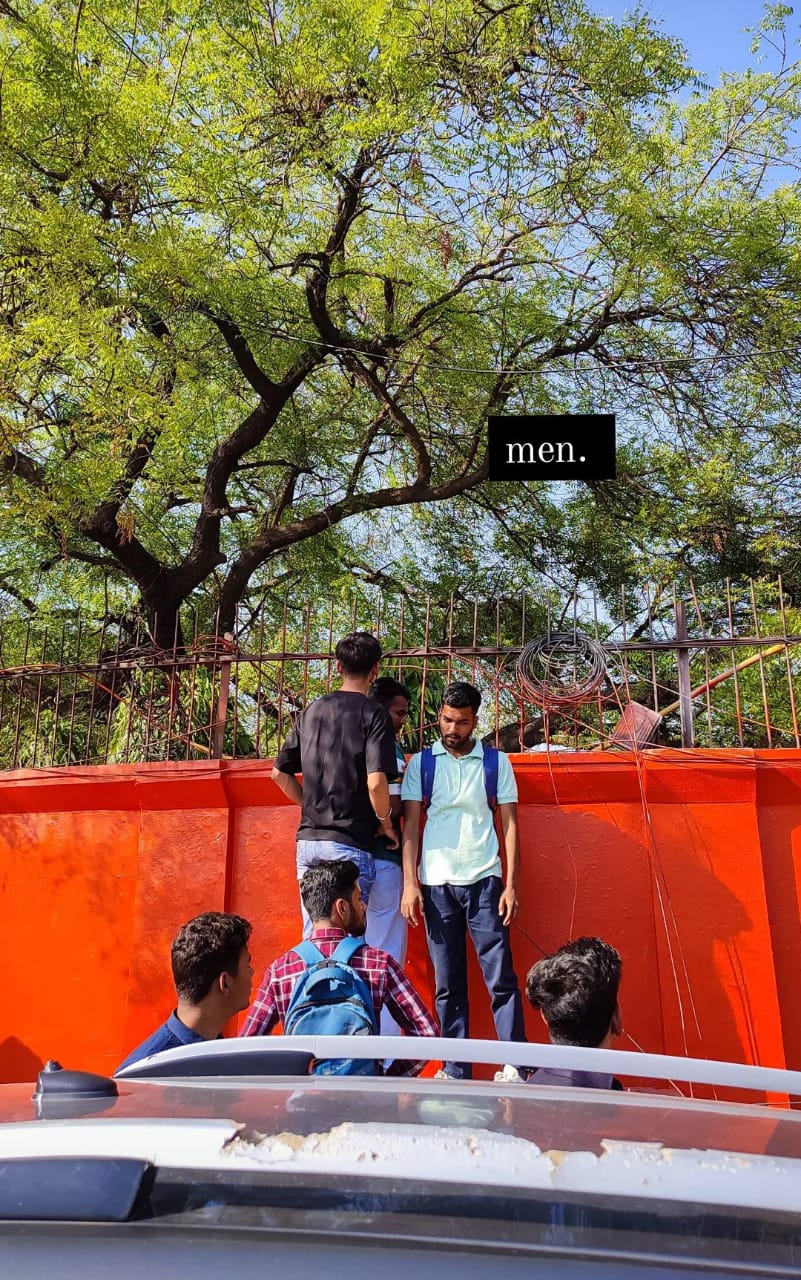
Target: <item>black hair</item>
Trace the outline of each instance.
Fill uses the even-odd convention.
[[[383,707],[389,707],[396,697],[403,697],[411,704],[411,695],[408,687],[392,677],[386,676],[377,678],[372,684],[369,692]]]
[[[242,951],[250,937],[253,928],[247,920],[237,915],[217,912],[207,912],[188,921],[180,930],[172,944],[171,959],[173,978],[179,999],[195,1006],[208,995],[213,985],[222,973],[237,974]]]
[[[552,1042],[597,1048],[608,1033],[617,1005],[622,963],[619,953],[609,944],[596,937],[582,937],[565,944],[553,954],[538,961],[527,974],[526,992],[531,1005],[542,1010]]]
[[[370,672],[380,660],[382,655],[381,647],[377,639],[368,632],[354,631],[337,642],[335,649],[335,656],[345,674],[353,676],[364,675]]]
[[[481,694],[475,686],[463,681],[457,681],[449,684],[442,695],[441,705],[457,708],[470,708],[476,715],[481,704]]]
[[[327,860],[322,859],[311,862],[300,881],[300,891],[303,904],[313,922],[321,921],[330,919],[335,902],[339,899],[350,900],[359,876],[359,870],[356,864],[349,859]]]

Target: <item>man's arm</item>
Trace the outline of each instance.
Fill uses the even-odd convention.
[[[395,778],[397,774],[395,747],[395,733],[388,712],[377,702],[371,707],[365,742],[365,756],[367,772],[367,782],[370,802],[375,813],[380,833],[386,840],[389,849],[398,849],[399,843],[392,819],[393,813],[389,789],[389,778]]]
[[[519,851],[517,817],[517,803],[508,803],[498,805],[504,838],[506,861],[506,872],[504,882],[504,888],[499,901],[499,914],[504,925],[509,925],[519,911],[518,891],[519,875]]]
[[[392,813],[387,776],[382,772],[372,772],[367,774],[367,782],[370,800],[376,817],[381,834],[386,838],[387,846],[392,849],[397,849],[399,844],[392,820]]]
[[[302,785],[295,775],[274,767],[271,774],[272,780],[287,797],[292,802],[298,805],[302,805],[303,799]]]
[[[272,966],[266,971],[256,997],[252,1003],[240,1033],[241,1036],[268,1035],[280,1019],[279,1012],[273,992],[273,975]]]
[[[275,758],[271,776],[272,780],[293,804],[302,805],[303,797],[302,786],[296,775],[302,772],[302,764],[300,744],[301,715],[297,719],[288,736],[279,750]]]
[[[417,909],[422,915],[423,901],[417,874],[420,837],[420,824],[422,809],[422,802],[413,800],[403,800],[403,841],[402,854],[403,876],[403,891],[401,903],[401,913],[411,926],[417,926]]]
[[[387,983],[385,997],[385,1005],[397,1023],[412,1037],[439,1036],[439,1028],[435,1019],[429,1011],[416,989],[395,959],[387,955]],[[417,1076],[427,1064],[423,1061],[396,1059],[387,1071],[387,1075],[404,1076]]]

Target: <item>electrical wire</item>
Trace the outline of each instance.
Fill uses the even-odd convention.
[[[601,644],[577,631],[552,633],[529,642],[522,651],[517,661],[517,678],[520,688],[530,701],[544,710],[558,712],[577,707],[591,699],[607,679],[607,655]],[[580,666],[584,672],[580,677],[576,674]]]
[[[517,376],[564,376],[564,368],[542,366],[535,368],[523,368],[512,366],[473,366],[451,365],[399,356],[392,352],[383,353],[366,351],[362,348],[293,335],[266,327],[266,331],[271,338],[283,342],[328,350],[333,354],[351,355],[389,365],[411,365],[436,372],[486,376],[512,375]],[[744,365],[760,356],[798,356],[798,347],[768,348],[745,356],[737,352],[720,352],[708,355],[689,354],[662,358],[639,357],[635,355],[608,356],[604,366],[608,371],[651,368],[684,367],[693,364],[713,364],[740,362]],[[571,372],[598,372],[601,366],[597,360],[590,363],[578,363],[574,358]],[[569,355],[552,358],[566,359]]]

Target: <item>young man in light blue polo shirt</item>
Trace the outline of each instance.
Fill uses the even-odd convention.
[[[402,784],[404,889],[401,910],[408,923],[416,926],[418,909],[422,910],[436,982],[436,1004],[443,1036],[465,1039],[469,1034],[466,936],[469,931],[488,990],[499,1040],[525,1042],[522,998],[512,960],[508,927],[519,910],[517,893],[519,860],[516,803],[516,782],[507,755],[497,752],[497,809],[500,814],[506,852],[506,874],[503,878],[495,816],[488,797],[483,746],[474,736],[481,697],[479,690],[465,682],[454,682],[445,691],[439,718],[441,736],[423,770],[424,752],[410,759]],[[470,1064],[447,1062],[443,1070],[450,1078],[470,1078]],[[424,794],[425,773],[434,764],[434,774],[429,796]],[[426,804],[426,818],[418,876],[421,815]],[[506,1068],[508,1078],[517,1078],[513,1068]]]

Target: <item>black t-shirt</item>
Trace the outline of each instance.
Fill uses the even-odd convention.
[[[363,694],[339,690],[315,700],[299,716],[292,731],[276,757],[275,766],[284,773],[303,773],[303,802],[297,839],[338,841],[369,852],[375,837],[377,824],[367,788],[367,773],[382,772],[390,779],[397,775],[394,729],[388,713],[377,701]]]

